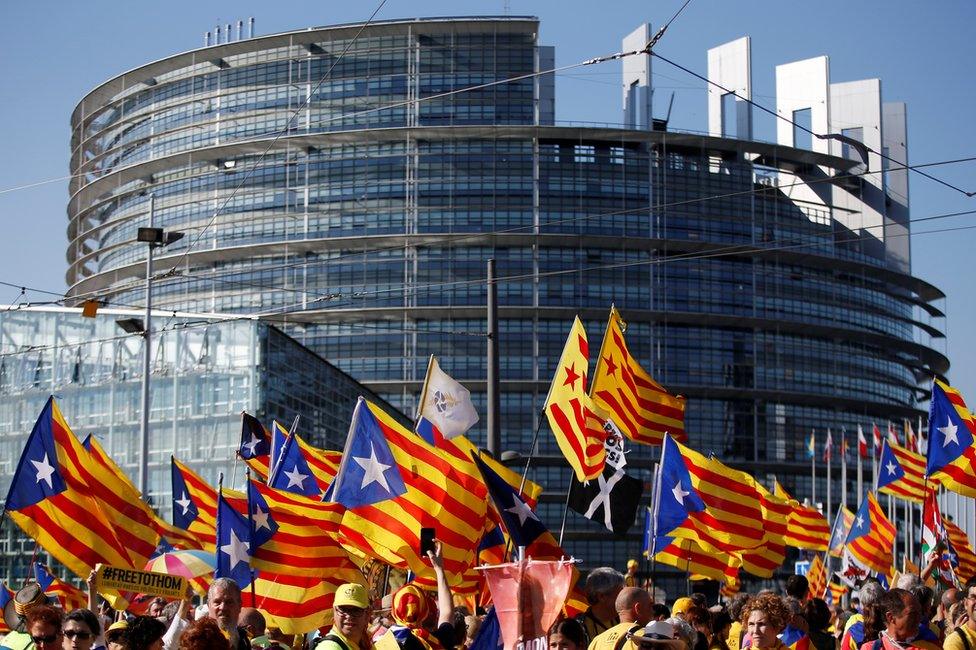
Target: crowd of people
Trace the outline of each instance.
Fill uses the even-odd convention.
[[[893,588],[885,590],[879,581],[867,578],[852,595],[849,607],[833,606],[809,594],[807,579],[791,575],[782,594],[767,590],[752,595],[741,593],[721,604],[710,606],[704,594],[694,593],[677,599],[669,606],[655,601],[650,583],[637,584],[633,565],[625,575],[609,567],[593,569],[585,579],[586,611],[574,618],[561,618],[550,628],[546,640],[550,650],[863,650],[976,650],[976,578],[970,579],[961,589],[945,588],[939,594],[916,575],[901,574]],[[375,609],[365,586],[351,583],[340,586],[335,595],[332,625],[307,635],[289,636],[268,625],[259,610],[242,606],[242,593],[236,582],[222,577],[211,582],[206,604],[194,608],[189,597],[169,603],[158,597],[144,616],[115,615],[104,606],[96,612],[94,594],[88,608],[64,612],[50,605],[36,583],[19,591],[14,600],[17,621],[6,621],[15,629],[0,641],[0,649],[127,650],[464,650],[495,650],[478,639],[482,616],[455,605],[444,574],[439,549],[428,554],[437,580],[436,601],[409,582]]]

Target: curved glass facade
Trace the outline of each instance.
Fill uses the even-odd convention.
[[[527,452],[573,314],[580,313],[596,347],[612,302],[627,320],[630,350],[668,389],[688,396],[686,425],[691,443],[765,477],[775,471],[788,489],[809,493],[809,467],[803,448],[809,431],[917,417],[925,392],[918,380],[947,370],[947,359],[933,349],[936,288],[888,267],[882,242],[846,228],[827,206],[794,200],[786,188],[802,164],[844,173],[850,168],[843,159],[779,146],[659,131],[562,127],[552,125],[545,76],[442,97],[446,92],[530,73],[552,52],[537,43],[535,19],[501,18],[390,22],[370,26],[340,60],[353,28],[336,27],[258,38],[183,54],[125,74],[93,91],[74,112],[73,172],[89,174],[74,186],[69,209],[69,282],[73,293],[136,306],[143,301],[145,245],[134,242],[136,228],[147,225],[150,192],[155,198],[154,225],[188,235],[159,253],[157,271],[176,270],[154,286],[156,307],[202,312],[258,312],[402,409],[412,414],[430,354],[470,390],[484,414],[486,337],[486,259],[495,257],[499,276],[502,448]],[[588,565],[623,564],[638,542],[605,545],[592,522],[571,518],[567,548]],[[553,527],[559,522],[568,474],[550,435],[545,431],[533,476],[552,492],[541,508]],[[651,449],[634,450],[634,473],[649,480]]]

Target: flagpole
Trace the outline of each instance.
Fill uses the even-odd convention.
[[[562,545],[568,513],[570,496],[574,483],[575,473],[572,469],[570,473],[570,478],[567,489],[566,498],[564,502],[564,510],[562,514],[562,518],[558,540],[558,544],[561,548]]]
[[[815,429],[811,433],[812,452],[811,455],[811,505],[816,509],[816,477],[815,464],[816,454],[815,433]]]
[[[831,495],[832,473],[831,469],[832,463],[832,437],[828,428],[828,435],[827,440],[830,450],[827,455],[827,474],[826,497],[826,507],[827,521],[832,521],[831,514]]]
[[[431,354],[429,359],[424,381],[421,392],[420,398],[417,405],[417,408],[414,419],[414,430],[416,431],[426,398],[429,379],[434,361],[434,354]]]
[[[841,503],[845,508],[847,505],[847,447],[846,430],[842,428],[841,435],[841,493]]]
[[[856,455],[857,459],[857,487],[856,502],[859,503],[863,493],[863,459],[861,453],[861,440],[864,438],[862,425],[858,424],[858,442]],[[867,447],[865,438],[865,448]]]
[[[246,499],[248,514],[248,522],[250,542],[253,546],[255,538],[255,531],[253,517],[253,508],[251,504],[250,473],[250,468],[248,467],[245,472],[246,480]],[[256,599],[255,576],[253,567],[251,567],[249,561],[250,584],[252,600],[252,607],[256,607]],[[251,551],[252,555],[254,551],[252,547]]]

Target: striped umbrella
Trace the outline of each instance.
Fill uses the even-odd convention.
[[[145,565],[145,570],[188,578],[194,591],[202,595],[206,593],[212,580],[215,566],[215,557],[213,553],[197,550],[178,550],[161,554],[151,560]]]

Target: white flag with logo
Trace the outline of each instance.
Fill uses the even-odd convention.
[[[432,422],[447,440],[463,434],[480,420],[471,400],[470,392],[441,369],[435,357],[431,356],[420,408],[420,415]]]

